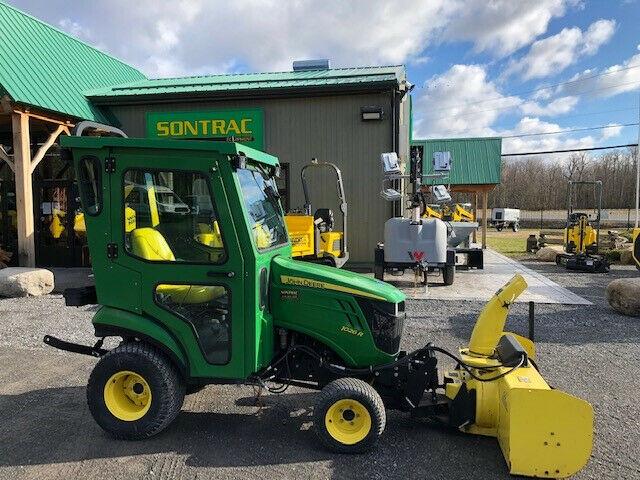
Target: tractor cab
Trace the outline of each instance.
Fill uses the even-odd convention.
[[[77,171],[96,284],[97,302],[103,306],[93,320],[97,335],[104,336],[131,327],[157,341],[159,332],[173,332],[167,340],[173,353],[194,377],[236,378],[245,376],[270,362],[273,354],[271,318],[266,309],[270,260],[277,255],[289,255],[290,245],[275,185],[277,158],[233,143],[184,142],[103,137],[66,137],[64,144],[72,149]],[[245,338],[257,339],[246,343]]]

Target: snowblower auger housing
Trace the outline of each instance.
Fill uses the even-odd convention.
[[[275,185],[278,159],[236,143],[89,137],[64,137],[62,142],[76,169],[96,284],[95,291],[69,292],[66,296],[70,304],[100,303],[92,322],[99,341],[93,346],[79,346],[47,336],[46,343],[57,348],[100,357],[88,381],[88,406],[98,425],[120,439],[142,439],[162,431],[178,414],[185,396],[213,383],[241,383],[261,386],[276,394],[292,385],[321,391],[314,412],[314,428],[322,444],[336,452],[364,452],[375,445],[386,424],[385,408],[398,409],[471,433],[497,437],[512,473],[552,478],[568,476],[585,465],[591,449],[592,413],[589,403],[548,387],[534,365],[535,349],[531,341],[503,331],[509,305],[527,285],[519,275],[497,293],[481,313],[468,346],[456,356],[430,344],[410,353],[400,350],[405,318],[405,295],[391,285],[352,272],[291,259],[291,247]],[[443,375],[437,372],[437,357],[441,354],[455,359],[456,368]],[[121,345],[111,350],[103,349],[103,337],[122,337]]]

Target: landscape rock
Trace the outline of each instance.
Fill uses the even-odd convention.
[[[562,246],[546,246],[539,249],[536,253],[536,260],[544,262],[555,262],[557,254],[564,252]]]
[[[633,259],[632,248],[626,248],[620,251],[620,263],[623,265],[631,265],[635,263],[635,260]]]
[[[606,294],[607,300],[611,307],[618,312],[629,316],[640,317],[640,278],[624,278],[612,281],[606,288]]]
[[[48,270],[39,268],[19,267],[11,267],[0,270],[0,297],[20,297],[45,295],[51,293],[54,287],[54,276],[52,272]]]

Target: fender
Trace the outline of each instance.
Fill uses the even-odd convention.
[[[154,319],[111,307],[103,306],[97,311],[92,320],[96,337],[116,336],[141,338],[153,345],[168,355],[186,378],[190,377],[188,359],[181,344],[177,340],[167,329]]]

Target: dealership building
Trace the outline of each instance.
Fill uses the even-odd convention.
[[[57,146],[61,135],[69,134],[79,121],[90,120],[119,127],[130,137],[195,139],[242,142],[277,156],[283,166],[279,186],[285,210],[301,209],[304,202],[300,176],[301,168],[313,159],[335,163],[342,171],[349,210],[350,265],[371,263],[376,243],[382,240],[384,221],[394,214],[394,205],[380,198],[382,183],[380,153],[395,151],[405,161],[409,153],[410,129],[409,85],[404,66],[329,69],[327,63],[301,62],[290,72],[201,76],[182,78],[148,79],[138,70],[10,6],[0,3],[0,248],[14,253],[12,263],[28,266],[88,266],[90,262],[84,237],[73,230],[74,212],[78,211],[77,188],[72,168],[64,162]],[[331,208],[339,216],[335,177],[323,171],[309,175],[313,208]]]

